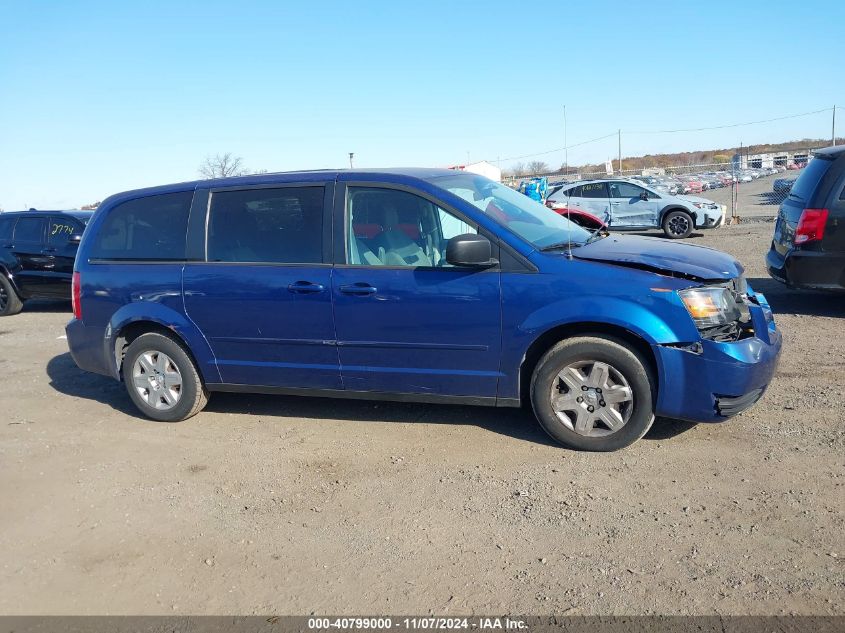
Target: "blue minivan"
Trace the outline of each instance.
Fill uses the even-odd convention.
[[[605,451],[625,447],[646,434],[656,416],[694,421],[723,421],[759,400],[774,374],[782,339],[764,297],[747,286],[740,263],[723,252],[651,238],[591,233],[506,186],[470,173],[435,168],[296,172],[193,182],[120,193],[101,203],[80,243],[73,276],[74,317],[66,327],[71,354],[80,368],[123,380],[130,398],[146,417],[164,421],[181,421],[201,411],[212,391],[272,393],[517,407],[529,403],[543,428],[558,442],[578,449]]]

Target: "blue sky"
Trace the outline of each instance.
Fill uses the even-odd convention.
[[[73,208],[124,189],[198,178],[197,168],[207,154],[232,151],[249,167],[269,171],[346,166],[350,150],[356,152],[356,166],[441,165],[530,154],[564,146],[563,107],[566,103],[569,145],[622,130],[623,156],[830,135],[830,112],[746,127],[674,134],[634,134],[638,131],[705,127],[772,118],[845,104],[841,64],[845,56],[845,3],[821,2],[434,2],[157,2],[0,2],[0,208]],[[616,155],[616,137],[569,150],[570,164],[600,161]],[[558,167],[564,152],[536,157]],[[836,130],[845,135],[845,109]]]

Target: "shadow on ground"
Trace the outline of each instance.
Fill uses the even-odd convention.
[[[70,315],[72,308],[70,301],[58,300],[31,299],[24,302],[22,313],[57,313],[66,312]]]
[[[558,446],[544,432],[529,410],[525,409],[403,403],[311,397],[275,396],[254,394],[214,393],[205,410],[210,412],[268,417],[343,420],[357,423],[386,422],[408,423],[413,422],[450,425],[471,425],[521,440],[549,446]],[[125,391],[123,385],[107,377],[82,371],[75,364],[69,353],[64,353],[50,360],[46,368],[51,387],[64,395],[96,401],[132,417],[139,417],[138,413]],[[665,440],[690,430],[695,424],[658,418],[645,438],[653,440]]]
[[[756,195],[759,200],[756,204],[762,206],[779,206],[787,196],[789,192],[773,192],[763,192]]]
[[[845,317],[845,294],[839,294],[791,289],[783,284],[767,277],[765,278],[749,278],[748,283],[754,290],[764,294],[775,314],[792,314],[829,317]]]

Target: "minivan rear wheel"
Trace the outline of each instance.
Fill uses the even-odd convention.
[[[181,344],[169,336],[157,333],[147,333],[136,338],[127,348],[123,363],[123,378],[128,394],[138,409],[146,416],[154,420],[172,422],[184,420],[198,413],[207,403],[208,395],[194,362]]]
[[[539,362],[532,377],[530,395],[533,408],[540,425],[554,439],[568,447],[591,451],[613,451],[627,446],[644,436],[654,422],[653,389],[654,382],[646,365],[638,354],[614,339],[597,336],[571,338],[560,342],[547,352]]]
[[[0,273],[0,316],[10,316],[18,313],[22,310],[23,304],[11,283],[6,276]]]
[[[694,222],[691,216],[687,212],[678,210],[668,212],[663,220],[662,227],[666,236],[672,239],[681,239],[686,238],[691,234],[694,227]]]

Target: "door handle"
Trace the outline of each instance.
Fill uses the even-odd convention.
[[[287,287],[290,292],[300,294],[311,294],[323,292],[325,290],[325,286],[321,284],[305,281],[298,281],[293,283],[292,283]]]
[[[360,296],[371,295],[375,294],[377,292],[377,288],[370,285],[364,282],[359,282],[354,284],[341,286],[339,289],[341,293]]]

